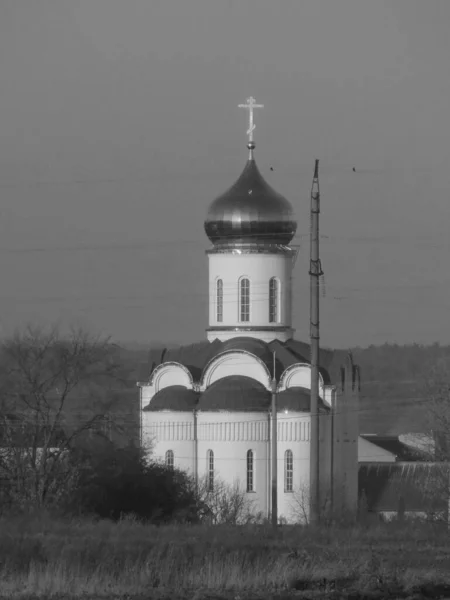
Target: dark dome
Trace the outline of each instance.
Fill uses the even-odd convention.
[[[288,200],[273,189],[264,179],[259,171],[253,158],[249,158],[239,180],[223,194],[214,200],[210,207],[204,225],[207,236],[215,246],[222,246],[246,244],[271,244],[288,245],[291,241],[295,234],[297,226],[294,217],[292,207]]]
[[[277,400],[277,411],[285,411],[310,412],[311,401],[310,399],[311,393],[309,389],[295,386],[278,393]],[[328,409],[324,404],[321,398],[319,398],[319,410]]]
[[[191,411],[195,408],[198,401],[199,395],[197,392],[178,385],[177,385],[164,388],[156,393],[151,400],[150,404],[143,409],[145,411],[159,411],[163,410],[180,411]]]
[[[261,383],[248,377],[242,376],[227,376],[215,382],[201,394],[198,404],[198,409],[204,411],[211,411],[256,412],[267,411],[269,408],[271,396]]]

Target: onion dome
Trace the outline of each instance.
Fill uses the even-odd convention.
[[[259,171],[253,156],[254,142],[248,144],[250,156],[240,177],[227,191],[215,199],[210,207],[204,225],[206,234],[215,247],[223,247],[245,245],[288,245],[291,241],[295,234],[297,226],[290,202],[267,183]]]

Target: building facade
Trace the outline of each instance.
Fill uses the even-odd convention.
[[[271,397],[276,392],[278,500],[279,516],[291,522],[302,520],[308,512],[310,461],[310,402],[311,374],[309,345],[295,340],[292,324],[292,278],[297,250],[292,245],[297,226],[291,204],[265,181],[255,162],[253,132],[254,98],[249,98],[245,107],[249,110],[248,159],[240,176],[232,186],[212,202],[204,224],[211,246],[207,251],[209,268],[209,320],[205,341],[171,350],[163,349],[152,352],[139,383],[141,398],[141,440],[143,445],[152,444],[154,456],[172,466],[187,470],[212,488],[218,479],[232,485],[237,481],[254,502],[255,511],[270,515],[272,430]],[[346,353],[322,349],[319,394],[321,507],[338,506],[356,511],[357,502],[359,373]]]

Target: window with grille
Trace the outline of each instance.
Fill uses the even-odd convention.
[[[253,492],[254,490],[254,457],[253,452],[252,450],[248,450],[247,455],[247,492]]]
[[[240,322],[250,322],[250,282],[248,278],[244,278],[240,280],[240,288],[239,292],[240,296]]]
[[[207,483],[208,491],[213,491],[214,489],[214,454],[212,450],[208,450],[207,455]]]
[[[165,455],[165,463],[167,467],[173,469],[174,467],[174,454],[172,450],[168,450]]]
[[[217,281],[216,288],[216,316],[217,322],[222,322],[223,320],[223,283],[222,279],[218,279]]]
[[[278,305],[279,287],[279,281],[274,277],[269,280],[269,323],[275,323],[279,321],[278,313],[279,309]]]
[[[285,492],[293,492],[293,455],[291,450],[286,450],[285,455]]]

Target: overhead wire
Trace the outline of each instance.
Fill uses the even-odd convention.
[[[239,425],[261,423],[267,423],[267,418],[270,413],[270,406],[266,410],[262,410],[260,405],[254,407],[256,411],[266,415],[258,419],[209,421],[201,424],[208,425]],[[91,420],[101,417],[107,422],[124,424],[125,423],[139,425],[139,411],[135,419],[130,418],[126,419],[122,418],[115,413],[100,413],[91,418]],[[357,407],[353,409],[338,409],[330,413],[317,412],[312,415],[325,416],[358,413],[358,414],[372,412],[376,409],[370,405],[365,407]],[[311,415],[309,411],[302,416],[285,413],[282,408],[277,415],[277,421],[302,421],[309,420]],[[193,421],[164,421],[142,424],[142,428],[166,427],[170,422],[171,426],[182,425],[191,425]],[[420,405],[423,403],[430,403],[430,398],[421,396],[420,397],[408,398],[407,401],[399,403],[399,406],[412,405]],[[12,428],[23,428],[23,423],[11,422],[8,426]],[[86,417],[86,412],[81,412],[77,413],[69,412],[70,416]],[[209,414],[216,412],[221,412],[224,414],[231,411],[207,411],[200,411]],[[153,413],[144,409],[142,412],[144,415]],[[395,402],[390,402],[390,408],[394,407]],[[190,411],[167,411],[170,412],[192,412]],[[165,414],[158,410],[158,415]],[[66,420],[62,423],[69,424],[69,421]],[[244,412],[252,412],[251,408]],[[77,419],[76,423],[79,424]]]

